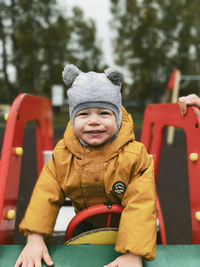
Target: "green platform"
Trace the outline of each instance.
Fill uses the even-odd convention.
[[[55,245],[53,246],[49,246],[49,251],[55,264],[53,265],[56,267],[102,267],[107,264],[111,261],[115,259],[119,254],[114,251],[114,245],[71,245],[67,246],[63,245]],[[196,267],[200,266],[200,245],[165,245],[167,246],[157,245],[157,255],[156,259],[151,262],[143,261],[143,267]],[[16,260],[23,247],[22,245],[0,245],[0,267],[13,267]],[[46,266],[43,262],[42,266]]]

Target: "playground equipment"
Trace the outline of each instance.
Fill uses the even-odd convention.
[[[6,245],[13,243],[15,220],[16,204],[18,196],[18,191],[20,175],[21,158],[23,151],[22,142],[23,144],[24,127],[28,121],[36,121],[37,155],[38,175],[44,163],[43,155],[43,151],[48,150],[52,150],[53,144],[52,112],[50,101],[45,98],[37,97],[25,94],[21,94],[15,99],[8,117],[1,156],[0,167],[0,266],[13,266],[23,246],[19,245]],[[198,192],[200,182],[198,178],[200,174],[200,166],[199,162],[200,158],[200,113],[198,109],[194,107],[188,109],[187,116],[181,117],[177,104],[158,104],[156,105],[150,105],[146,108],[141,138],[146,147],[148,152],[153,156],[155,167],[155,179],[157,180],[159,161],[163,137],[163,132],[165,127],[170,125],[176,127],[182,128],[185,132],[187,140],[190,201],[193,238],[193,244],[200,244],[200,196]],[[111,261],[119,255],[114,249],[113,245],[106,245],[78,245],[56,246],[49,246],[49,251],[57,266],[80,266],[80,261],[82,266],[103,266]],[[143,266],[151,266],[158,267],[173,266],[178,267],[199,266],[200,262],[200,245],[180,245],[174,246],[170,245],[158,245],[156,259],[152,262],[143,261]],[[92,209],[85,210],[79,214],[74,218],[66,231],[66,239],[71,238],[77,225],[86,218],[94,214]],[[160,205],[158,197],[157,205],[158,211],[158,217],[160,224],[161,242],[166,244],[166,238],[165,229]],[[109,214],[122,211],[122,207],[113,205],[110,209],[102,203],[98,212],[105,212]],[[108,225],[109,227],[110,216],[108,214]]]
[[[163,99],[163,103],[171,102],[172,103],[176,103],[178,99],[180,86],[181,73],[180,72],[178,69],[174,69],[172,72],[168,82],[166,91]],[[171,100],[169,99],[170,97],[171,94]]]
[[[21,94],[15,99],[7,119],[6,127],[0,162],[0,244],[11,244],[13,240],[15,224],[15,217],[17,206],[16,206],[18,195],[19,181],[20,177],[21,157],[23,153],[23,145],[24,129],[27,122],[32,121],[36,122],[37,153],[37,161],[38,173],[40,173],[43,163],[43,150],[52,150],[53,146],[52,110],[50,101],[48,99],[25,94]]]
[[[83,245],[66,245],[48,246],[49,253],[54,261],[56,267],[63,267],[67,266],[74,267],[101,267],[109,263],[115,259],[119,255],[114,249],[114,245],[90,245],[87,244]],[[150,262],[143,260],[143,267],[198,267],[200,264],[200,245],[157,245],[157,254],[156,259]],[[0,266],[13,267],[24,245],[0,245]],[[43,263],[41,267],[46,267],[47,265]]]
[[[174,69],[170,77],[167,87],[165,98],[166,98],[164,102],[167,102],[167,98],[169,97],[169,92],[171,92],[171,103],[176,103],[178,99],[179,95],[180,84],[181,74],[179,70],[178,69]],[[167,144],[173,144],[174,138],[175,128],[171,126],[169,126],[167,130],[167,135],[166,140]]]
[[[107,204],[109,205],[102,204],[98,204],[96,205],[95,205],[83,210],[76,215],[71,221],[68,226],[66,230],[65,237],[66,241],[72,238],[74,235],[75,230],[78,225],[85,220],[90,217],[100,214],[108,214],[107,225],[107,227],[110,227],[111,219],[112,214],[116,213],[121,214],[121,213],[123,209],[121,205],[115,204]]]
[[[188,172],[189,185],[191,218],[192,222],[193,244],[200,244],[200,193],[199,195],[200,181],[199,179],[200,175],[200,162],[199,164],[200,156],[200,113],[199,109],[195,107],[189,108],[186,116],[182,117],[177,104],[152,104],[147,107],[145,111],[144,118],[143,126],[141,136],[141,142],[143,142],[148,152],[153,155],[154,160],[155,174],[155,178],[157,182],[157,180],[160,155],[163,139],[164,128],[167,126],[172,126],[180,128],[184,130],[186,136],[187,144]],[[161,225],[161,234],[164,234],[164,225]],[[161,210],[158,210],[158,216],[162,217]]]
[[[176,103],[178,99],[180,90],[182,89],[189,84],[190,81],[200,81],[200,75],[185,75],[181,74],[180,70],[176,69],[174,69],[171,74],[170,78],[169,78],[166,90],[163,98],[162,103]],[[173,144],[174,140],[175,129],[173,126],[169,126],[167,130],[166,141],[166,143],[170,145]]]

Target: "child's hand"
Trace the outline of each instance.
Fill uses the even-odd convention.
[[[42,235],[36,234],[30,234],[28,237],[28,242],[22,251],[18,258],[14,267],[20,267],[18,266],[29,267],[27,266],[36,267],[41,267],[41,262],[42,258],[44,261],[48,266],[52,266],[54,264],[50,256]]]
[[[188,105],[194,105],[198,107],[200,107],[200,98],[195,94],[189,94],[191,95],[181,97],[179,98],[177,103],[178,103],[180,111],[183,116],[186,114]]]
[[[142,267],[142,261],[141,257],[128,253],[126,254],[124,254],[115,259],[115,260],[107,265],[103,266],[106,267]]]

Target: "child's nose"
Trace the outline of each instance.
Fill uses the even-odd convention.
[[[91,124],[99,124],[100,123],[99,118],[96,114],[91,114],[91,117],[90,115],[88,123]]]

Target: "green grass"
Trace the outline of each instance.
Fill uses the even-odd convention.
[[[143,114],[145,114],[141,111],[136,109],[131,108],[127,108],[128,113],[130,113],[132,117],[134,124],[134,129],[136,130],[140,130],[142,128],[143,118]]]
[[[66,127],[67,124],[69,120],[69,118],[68,114],[64,113],[59,113],[61,114],[54,114],[53,119],[53,124],[54,128],[58,127],[58,128],[62,127]]]

